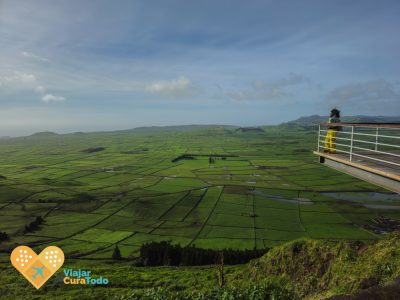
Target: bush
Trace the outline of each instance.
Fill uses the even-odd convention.
[[[36,217],[35,221],[32,222],[25,226],[24,234],[25,233],[32,232],[38,229],[39,225],[41,225],[43,222],[44,221],[42,217],[41,216],[37,216],[39,217]]]

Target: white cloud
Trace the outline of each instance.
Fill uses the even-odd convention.
[[[21,55],[25,57],[30,58],[41,61],[42,62],[48,62],[48,59],[41,56],[36,55],[30,52],[24,51],[23,52],[22,50]]]
[[[199,90],[197,87],[192,84],[191,80],[184,76],[182,76],[175,80],[165,81],[167,80],[161,81],[157,81],[150,84],[145,87],[146,91],[160,96],[171,97],[173,98],[188,97],[195,95]]]
[[[299,74],[290,73],[287,77],[270,83],[265,82],[261,81],[254,81],[249,89],[241,91],[235,91],[228,94],[228,96],[234,99],[239,101],[254,100],[272,100],[284,96],[288,95],[287,89],[288,87],[304,83],[308,83],[311,81],[306,77]]]
[[[64,101],[65,99],[64,97],[60,96],[58,96],[50,94],[47,94],[45,95],[41,98],[43,102],[55,102]]]
[[[57,96],[47,92],[47,88],[42,85],[40,85],[35,75],[30,73],[22,72],[18,71],[14,71],[11,75],[0,76],[0,87],[2,87],[6,90],[13,92],[27,92],[28,90],[31,95],[30,91],[34,91],[41,94],[41,100],[44,102],[58,102],[66,100],[61,96]]]
[[[229,93],[228,95],[235,100],[241,101],[252,100],[269,100],[281,97],[285,94],[282,90],[281,88],[272,86],[265,86],[261,87],[259,86],[255,83],[251,89],[242,91],[237,91]]]
[[[12,75],[0,76],[0,85],[5,85],[24,84],[28,84],[32,83],[36,81],[36,77],[32,74],[23,72],[15,71]]]
[[[42,86],[37,86],[35,89],[36,92],[41,93],[46,93],[46,88]]]

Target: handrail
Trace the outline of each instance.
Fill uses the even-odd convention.
[[[385,143],[381,143],[376,141],[377,142],[366,141],[355,139],[353,139],[353,142],[364,143],[375,145],[375,146],[378,145],[391,147],[400,148],[400,145],[394,145]],[[348,138],[336,137],[337,140],[344,140],[351,141],[351,138]],[[320,131],[324,131],[326,130],[322,130]],[[320,136],[322,136],[321,134]]]
[[[323,122],[319,124],[322,126],[345,126],[352,127],[350,126],[359,127],[363,127],[382,128],[400,128],[400,123],[353,123],[349,122],[333,123]]]
[[[376,137],[376,133],[372,134],[362,133],[353,133],[349,131],[340,131],[340,133],[345,134],[350,134],[366,136],[371,136]],[[379,135],[379,137],[388,138],[400,139],[400,136],[393,136],[383,135]],[[328,130],[326,130],[320,129],[320,132],[328,132]],[[333,123],[328,123],[331,124],[332,124]],[[331,126],[333,125],[329,125]]]
[[[377,162],[380,162],[392,167],[400,168],[400,123],[354,123],[344,122],[342,123],[320,123],[318,130],[318,153],[322,149],[327,150],[332,153],[336,152],[342,155],[348,155],[349,162],[353,161],[354,156]],[[333,130],[337,133],[331,138],[328,138],[328,145],[324,139],[329,131],[329,127],[348,127],[344,130]],[[321,127],[328,127],[324,129]],[[337,145],[339,149],[336,149]]]

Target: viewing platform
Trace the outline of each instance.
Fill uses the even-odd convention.
[[[313,153],[319,156],[319,162],[340,171],[385,188],[394,192],[400,193],[400,124],[396,123],[385,123],[381,124],[375,123],[320,123],[318,131],[318,145],[317,150]],[[336,138],[333,139],[333,146],[330,150],[326,143],[325,138],[330,126],[337,126],[342,130],[336,130]]]

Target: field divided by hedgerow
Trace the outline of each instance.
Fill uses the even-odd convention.
[[[57,244],[70,256],[84,258],[110,258],[115,245],[119,245],[123,258],[135,257],[141,244],[151,241],[163,241],[214,249],[225,248],[248,249],[269,247],[302,237],[339,240],[344,239],[372,240],[380,237],[369,225],[376,224],[377,217],[400,221],[400,199],[387,191],[318,164],[312,154],[315,146],[315,135],[305,130],[267,127],[264,132],[239,132],[222,127],[176,131],[154,130],[150,132],[142,131],[34,136],[0,141],[0,231],[7,233],[9,239],[1,242],[1,250],[5,252],[16,244],[23,243],[42,248],[49,244]],[[27,228],[39,216],[43,220],[39,225]],[[391,206],[382,208],[367,207],[370,203]]]

